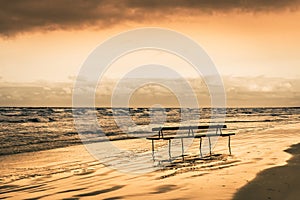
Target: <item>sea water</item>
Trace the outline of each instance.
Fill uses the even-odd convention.
[[[0,110],[0,139],[1,143],[0,150],[0,156],[25,152],[38,151],[79,144],[83,142],[79,136],[74,121],[73,111],[72,108],[67,108],[43,107],[39,108],[27,107],[2,107]],[[279,107],[277,108],[226,108],[226,114],[225,123],[228,127],[228,131],[233,130],[237,130],[240,134],[262,130],[282,125],[294,124],[300,122],[300,108],[294,107]],[[129,139],[134,137],[136,127],[147,135],[154,134],[149,126],[150,122],[153,128],[157,125],[151,119],[151,109],[147,108],[97,108],[92,112],[95,112],[99,126],[107,139],[112,140]],[[189,115],[195,115],[199,114],[199,119],[191,121],[189,125],[207,125],[211,122],[212,110],[209,108],[188,109]],[[165,121],[163,123],[164,126],[178,126],[181,122],[181,118],[182,110],[178,108],[164,108]],[[118,126],[115,119],[121,120],[130,117],[135,126],[131,128],[132,133],[126,132]],[[95,141],[100,141],[106,138],[99,138],[95,134]],[[81,112],[90,112],[91,109],[81,109]]]

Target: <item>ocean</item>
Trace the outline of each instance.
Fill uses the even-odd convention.
[[[72,108],[66,108],[44,107],[37,108],[33,107],[2,107],[0,110],[0,139],[1,143],[0,150],[0,156],[12,154],[16,154],[26,152],[33,152],[80,144],[82,143],[74,124],[74,120]],[[280,107],[276,108],[226,108],[226,118],[225,123],[228,127],[228,131],[233,130],[239,134],[255,132],[274,127],[299,123],[300,119],[300,108],[296,107]],[[131,139],[134,135],[122,131],[115,122],[113,113],[117,113],[117,117],[121,119],[126,116],[125,111],[129,108],[97,108],[95,112],[100,126],[107,137],[111,140]],[[151,129],[149,127],[151,111],[147,108],[130,108],[129,111],[131,118],[139,128],[148,134],[152,134]],[[178,108],[165,108],[166,122],[163,124],[167,126],[178,125],[180,122],[181,110]],[[200,109],[188,109],[191,115],[198,113],[201,115],[199,121],[194,121],[192,125],[207,125],[211,119],[211,108],[202,108]],[[101,138],[96,138],[95,141],[101,141]],[[90,109],[82,109],[85,113]],[[155,123],[151,122],[154,127]]]

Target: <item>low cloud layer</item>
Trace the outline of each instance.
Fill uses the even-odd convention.
[[[72,88],[72,83],[49,83],[45,82],[37,83],[39,82],[27,83],[14,83],[2,82],[0,85],[0,106],[27,106],[31,107],[42,106],[71,106],[72,94],[71,96]]]
[[[227,100],[227,105],[233,107],[253,106],[256,107],[265,106],[263,107],[274,106],[289,106],[296,107],[300,106],[300,79],[271,78],[261,76],[259,77],[225,77],[224,82],[226,90]]]
[[[159,20],[166,19],[171,16],[179,15],[206,14],[217,12],[227,12],[231,11],[242,12],[273,12],[285,9],[293,10],[298,9],[300,0],[288,0],[284,1],[280,0],[239,0],[235,1],[219,0],[208,1],[204,0],[176,0],[172,1],[162,0],[119,0],[115,1],[103,0],[47,0],[24,0],[20,1],[0,0],[0,35],[5,36],[13,36],[19,33],[31,31],[42,31],[62,29],[78,29],[93,26],[91,27],[106,28],[124,22],[135,22]]]
[[[271,78],[265,77],[224,77],[224,83],[227,99],[227,106],[234,107],[262,107],[287,106],[300,107],[300,79]],[[72,106],[72,97],[73,83],[49,83],[45,82],[33,83],[16,83],[0,82],[0,106]],[[133,96],[134,98],[132,102],[136,107],[151,105],[154,103],[159,103],[166,106],[178,106],[177,101],[174,95],[165,88],[159,87],[156,85],[147,85],[137,91]],[[101,86],[97,88],[96,99],[96,106],[109,106],[111,102],[111,96],[114,86],[115,81],[111,80],[103,81]],[[197,95],[200,106],[203,107],[209,106],[210,98],[206,86],[199,80],[190,80],[192,87],[197,88],[194,93]],[[128,83],[121,86],[121,90],[125,91],[134,86]],[[181,91],[179,95],[187,95],[185,91]],[[181,83],[175,80],[174,85],[181,85]]]

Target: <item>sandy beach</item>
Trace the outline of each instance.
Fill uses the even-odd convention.
[[[253,199],[253,195],[261,194],[261,198],[281,199],[285,197],[292,199],[298,194],[294,189],[300,181],[294,175],[299,166],[299,143],[300,139],[299,132],[299,124],[280,126],[255,133],[248,133],[238,134],[232,138],[232,156],[228,155],[227,142],[226,138],[220,138],[214,150],[214,156],[210,159],[200,159],[197,155],[197,144],[191,147],[184,162],[179,159],[159,170],[144,174],[130,174],[121,172],[104,165],[90,155],[82,145],[30,153],[2,156],[0,167],[1,180],[0,199],[143,199],[233,199]],[[131,146],[136,141],[132,140],[113,141],[120,146]],[[146,149],[151,151],[151,145],[149,141]],[[259,191],[253,194],[252,190]]]
[[[299,174],[300,166],[300,143],[293,145],[285,151],[293,155],[292,159],[289,159],[286,165],[282,166],[274,167],[260,172],[256,178],[245,186],[235,194],[234,199],[279,199],[294,200],[299,198],[300,194],[300,189],[299,191],[300,183],[300,172]]]

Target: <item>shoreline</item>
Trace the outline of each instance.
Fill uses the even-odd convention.
[[[66,144],[57,143],[56,145],[50,146],[43,146],[41,149],[39,145],[44,144],[46,143],[41,143],[31,144],[31,146],[25,145],[24,146],[24,147],[29,147],[31,148],[27,149],[22,148],[17,151],[9,152],[10,153],[5,152],[5,153],[0,151],[0,158],[2,157],[14,155],[18,155],[26,153],[33,153],[42,151],[53,150],[62,148],[66,148],[75,146],[79,146],[92,143],[107,142],[125,141],[139,139],[146,139],[146,137],[142,138],[140,137],[128,136],[114,136],[116,137],[107,136],[104,138],[99,138],[94,140],[88,141],[82,141],[80,137],[80,134],[76,132],[75,135],[76,133],[77,138],[70,143]],[[267,123],[270,121],[265,120],[263,121],[233,121],[235,122],[229,121],[225,122],[225,124],[236,123],[242,123],[246,122],[250,123],[262,122]],[[291,124],[293,123],[289,124],[285,124],[283,125],[279,125],[284,127],[281,128],[289,127],[292,125],[300,125],[300,123]],[[153,134],[148,134],[151,135],[156,135],[156,133],[151,133]],[[278,126],[277,128],[274,128],[274,130],[278,130]],[[53,144],[50,141],[49,144]]]
[[[293,145],[284,151],[292,155],[292,157],[288,160],[286,165],[282,166],[278,166],[266,169],[256,175],[255,179],[254,179],[240,189],[234,196],[233,200],[248,199],[280,199],[293,200],[299,198],[300,194],[300,158],[300,143]]]
[[[104,106],[88,107],[82,106],[82,107],[64,106],[1,106],[0,108],[37,108],[50,108],[59,109],[64,108],[68,109],[85,108],[105,108],[125,108],[127,109],[128,107],[119,107]],[[243,108],[247,109],[258,108],[300,108],[300,106],[240,106],[226,106],[226,108]],[[140,106],[138,107],[130,107],[128,108],[149,108],[149,106]],[[182,108],[177,106],[175,107],[173,107],[171,106],[166,108],[180,108],[178,109]],[[208,108],[212,108],[209,106],[205,106],[204,109]]]

